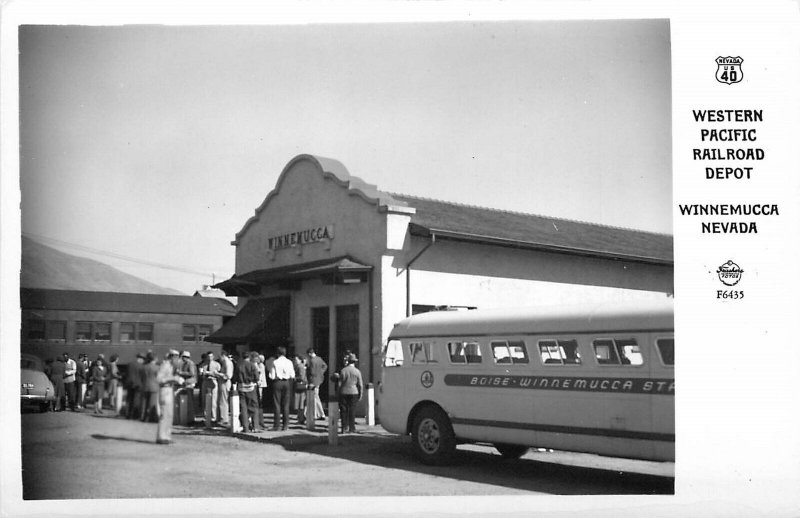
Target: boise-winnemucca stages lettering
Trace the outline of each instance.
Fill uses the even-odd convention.
[[[559,390],[584,391],[589,392],[606,392],[644,394],[674,395],[674,379],[624,378],[548,376],[492,375],[448,374],[443,378],[446,386],[456,386],[492,388]]]

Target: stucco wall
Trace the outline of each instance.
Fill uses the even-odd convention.
[[[346,255],[371,265],[376,263],[386,245],[385,218],[379,217],[378,206],[373,202],[363,199],[359,193],[342,184],[334,177],[323,175],[318,165],[310,160],[298,160],[283,175],[264,208],[239,238],[236,256],[236,274],[242,274],[251,271],[304,263]],[[284,234],[333,224],[335,234],[328,247],[320,242],[276,250],[272,258],[268,250],[268,239]]]

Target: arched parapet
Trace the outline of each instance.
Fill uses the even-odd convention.
[[[351,196],[357,196],[369,203],[375,205],[380,212],[390,212],[412,214],[416,211],[405,202],[395,199],[389,194],[378,190],[377,186],[364,182],[361,178],[351,175],[342,163],[334,159],[307,154],[301,154],[289,161],[281,173],[274,189],[269,193],[253,215],[236,235],[235,240],[230,244],[237,245],[241,238],[252,224],[259,220],[260,216],[272,199],[280,193],[284,179],[297,163],[304,161],[312,163],[324,179],[332,181],[337,185],[348,190]]]

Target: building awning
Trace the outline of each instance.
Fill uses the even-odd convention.
[[[268,343],[284,341],[288,337],[284,336],[289,313],[289,297],[274,297],[273,298],[255,299],[250,299],[239,312],[214,333],[206,337],[205,341],[222,344],[247,343]]]
[[[335,258],[268,269],[257,270],[240,275],[234,275],[229,279],[211,287],[222,290],[229,296],[252,296],[260,294],[260,286],[277,283],[289,284],[306,279],[320,278],[327,283],[340,283],[347,284],[352,283],[365,282],[368,273],[372,270],[371,266],[360,263],[348,256],[344,256]]]

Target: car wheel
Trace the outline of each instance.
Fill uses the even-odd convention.
[[[500,443],[493,444],[503,458],[508,459],[518,459],[527,453],[530,447],[519,445]]]
[[[445,464],[452,460],[456,444],[454,433],[450,421],[444,412],[437,407],[427,406],[418,411],[413,421],[412,432],[412,443],[415,455],[422,463],[430,465],[438,465]]]

